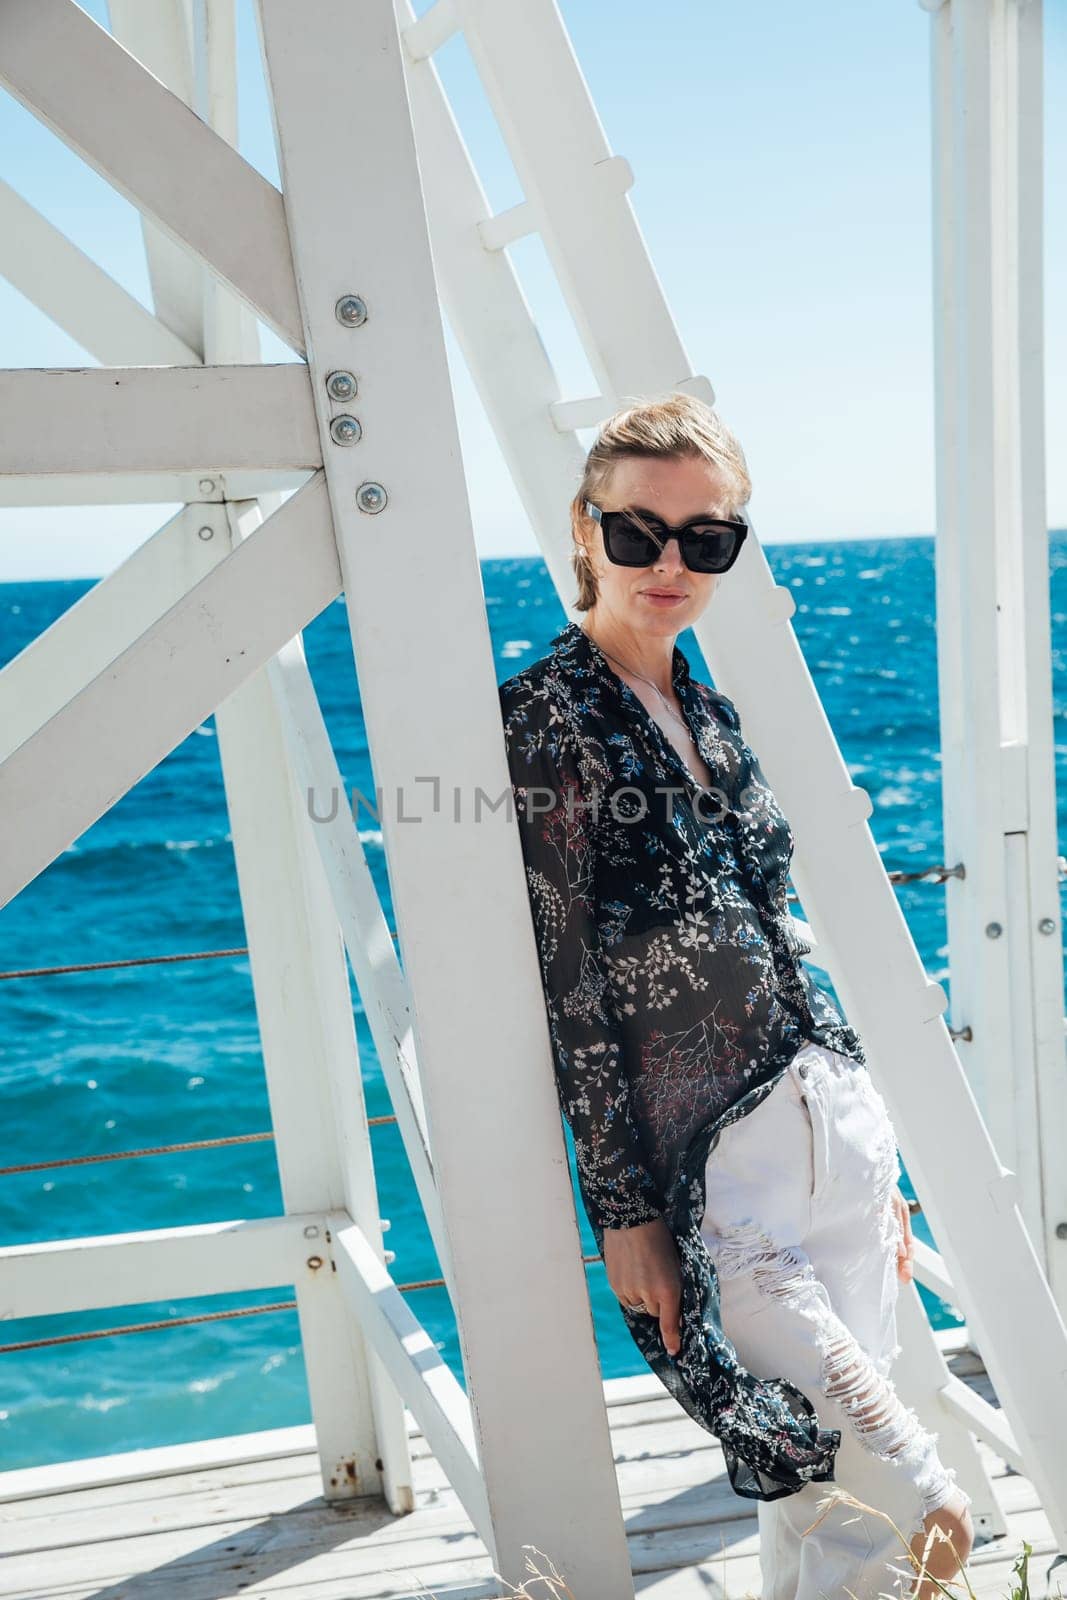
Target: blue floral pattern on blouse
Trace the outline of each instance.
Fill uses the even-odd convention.
[[[799,1047],[809,1039],[865,1062],[860,1038],[804,965],[785,895],[794,837],[741,730],[738,710],[727,696],[692,677],[682,649],[674,647],[672,680],[697,749],[716,782],[705,791],[644,706],[581,626],[568,621],[548,654],[500,684],[499,694],[561,1107],[573,1133],[581,1198],[602,1255],[604,1228],[626,1228],[663,1216],[678,1248],[682,1281],[681,1350],[668,1354],[655,1317],[619,1308],[647,1363],[684,1408],[720,1441],[734,1491],[747,1498],[771,1500],[799,1491],[809,1481],[831,1481],[841,1431],[823,1428],[808,1397],[784,1378],[761,1378],[746,1371],[721,1326],[717,1274],[700,1232],[705,1206],[704,1167],[723,1130],[766,1099]]]

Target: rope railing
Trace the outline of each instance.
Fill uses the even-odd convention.
[[[83,1165],[208,1149],[258,1142],[273,1141],[275,1136],[272,1130],[241,1135],[229,1136],[128,1150],[71,1157],[0,1167],[0,1177],[5,1176]],[[397,1121],[396,1115],[391,1113],[367,1117],[368,1127]]]
[[[248,947],[233,948],[169,954],[96,962],[23,969],[0,972],[0,980],[6,980],[69,974],[82,972],[111,970],[136,966],[222,958],[248,954]]]

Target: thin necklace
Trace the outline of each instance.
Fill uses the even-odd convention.
[[[658,696],[668,714],[679,724],[688,737],[692,738],[688,725],[673,709],[655,683],[622,662],[602,645],[597,647],[609,658],[631,675],[640,679],[650,686]],[[591,635],[584,630],[586,637],[591,639]]]

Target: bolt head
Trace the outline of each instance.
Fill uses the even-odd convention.
[[[335,443],[342,445],[352,445],[360,440],[362,433],[362,428],[357,418],[348,414],[344,414],[333,419],[330,426],[330,434]]]
[[[318,1225],[306,1225],[303,1231],[304,1237],[307,1239],[317,1238],[320,1231]]]
[[[208,541],[212,539],[214,531],[210,526],[201,526],[198,530],[198,538],[202,541]]]
[[[1048,935],[1053,933],[1056,928],[1056,920],[1050,917],[1042,917],[1038,923],[1038,930],[1041,934]]]
[[[1067,1222],[1061,1222],[1057,1224],[1055,1232],[1058,1239],[1067,1239]]]
[[[206,496],[214,493],[216,487],[215,480],[208,478],[204,478],[199,481],[198,489],[201,494]]]
[[[999,938],[1003,932],[1003,927],[999,922],[993,921],[986,925],[985,932],[987,937],[994,939]]]
[[[356,502],[359,509],[369,514],[375,514],[384,509],[388,499],[386,491],[380,483],[372,482],[363,482],[356,491]]]
[[[354,327],[362,325],[368,318],[368,310],[366,304],[359,295],[350,294],[341,297],[336,304],[335,311],[338,321],[348,327]]]
[[[327,379],[326,385],[328,394],[335,399],[343,401],[351,398],[357,393],[357,382],[355,376],[349,371],[340,370],[331,373]]]

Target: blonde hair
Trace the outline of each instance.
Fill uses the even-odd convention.
[[[594,525],[583,508],[586,498],[597,504],[608,489],[617,462],[630,457],[652,457],[662,459],[702,457],[724,473],[733,488],[731,515],[747,504],[753,490],[743,451],[737,439],[712,407],[687,393],[673,393],[663,398],[648,400],[619,410],[603,423],[588,453],[578,491],[571,502],[572,562],[578,586],[575,608],[584,612],[593,608],[597,598],[596,577],[580,530]]]

